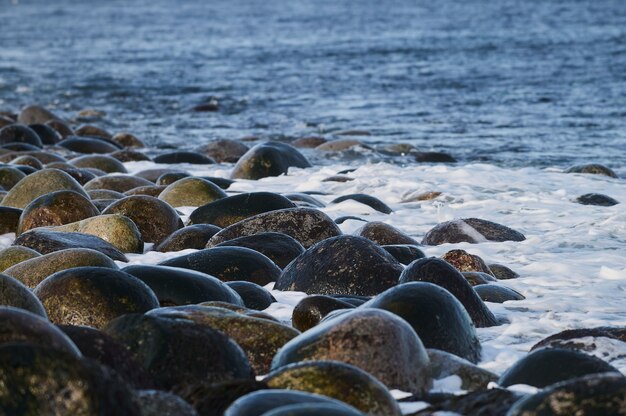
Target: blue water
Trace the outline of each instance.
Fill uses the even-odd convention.
[[[296,137],[345,129],[364,129],[373,134],[363,139],[372,143],[409,142],[424,150],[446,150],[464,161],[484,161],[506,166],[566,166],[582,162],[602,162],[620,171],[626,164],[626,1],[577,1],[449,0],[431,1],[279,0],[179,1],[158,0],[118,1],[20,0],[18,5],[0,0],[0,109],[16,110],[29,103],[42,103],[68,118],[85,107],[107,111],[107,119],[100,124],[111,131],[130,130],[154,145],[190,147],[214,137]],[[218,97],[222,106],[219,113],[195,113],[188,110],[212,96]]]

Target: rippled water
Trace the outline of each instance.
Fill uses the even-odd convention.
[[[33,101],[56,108],[57,112],[68,117],[87,107],[102,109],[109,113],[104,126],[112,130],[129,129],[154,144],[190,146],[216,136],[236,138],[251,134],[267,137],[331,132],[341,129],[366,129],[373,135],[362,139],[373,142],[410,142],[425,150],[445,150],[465,161],[483,161],[508,166],[566,166],[584,161],[600,161],[622,172],[626,156],[626,3],[622,1],[459,1],[279,0],[264,2],[249,0],[211,1],[138,0],[134,1],[56,1],[0,0],[0,108],[15,110]],[[215,95],[223,105],[219,113],[192,113],[189,108]]]

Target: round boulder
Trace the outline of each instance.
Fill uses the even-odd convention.
[[[519,232],[500,224],[476,218],[468,218],[445,222],[437,225],[426,234],[422,241],[422,244],[429,245],[438,245],[448,243],[458,243],[462,242],[475,243],[490,241],[502,242],[507,241],[525,241],[525,236]]]
[[[24,261],[40,256],[40,253],[26,247],[18,246],[10,246],[0,251],[0,273],[15,265]]]
[[[391,225],[377,221],[369,222],[355,232],[355,235],[367,238],[379,245],[418,245],[419,243],[414,239]]]
[[[399,284],[417,281],[429,282],[444,288],[460,301],[476,326],[477,327],[486,327],[498,325],[498,321],[493,314],[479,297],[463,275],[459,272],[451,265],[443,260],[435,258],[427,258],[418,260],[410,264],[400,275]]]
[[[42,302],[52,322],[59,324],[81,325],[102,328],[109,322],[119,316],[132,313],[143,313],[160,306],[154,293],[147,285],[133,276],[126,273],[108,268],[96,267],[79,267],[58,272],[46,278],[33,291]]]
[[[107,173],[127,173],[127,171],[123,164],[118,160],[110,156],[102,155],[84,155],[70,160],[70,163],[75,166],[81,168],[93,168],[98,169]]]
[[[239,294],[243,301],[244,305],[248,308],[256,310],[263,310],[269,307],[276,300],[267,289],[255,283],[244,281],[232,281],[225,284]]]
[[[210,224],[197,224],[193,225],[189,225],[174,232],[158,245],[154,247],[154,250],[160,252],[173,252],[188,249],[202,249],[206,247],[207,243],[211,237],[221,230],[221,228]]]
[[[126,175],[108,175],[95,178],[85,184],[85,190],[106,189],[122,193],[141,186],[150,186],[155,184],[141,177]]]
[[[323,295],[312,295],[304,298],[296,305],[292,313],[292,325],[297,329],[304,332],[319,324],[330,312],[343,309],[353,309],[354,305],[342,300]]]
[[[34,228],[43,227],[57,226],[79,221],[91,217],[97,216],[100,212],[91,202],[89,198],[74,191],[56,191],[38,197],[28,204],[24,209],[21,215],[17,231],[18,235]]]
[[[47,315],[43,306],[39,300],[24,284],[12,277],[5,274],[0,274],[0,305],[4,306],[8,306],[25,310],[47,319]]]
[[[351,364],[369,373],[385,384],[389,388],[420,394],[429,390],[432,384],[430,373],[428,356],[420,339],[406,321],[387,311],[375,309],[362,309],[346,313],[329,320],[309,330],[287,343],[274,358],[272,365],[273,371],[289,364],[303,361],[322,360],[330,360],[344,362]]]
[[[205,155],[213,159],[219,163],[236,163],[249,149],[247,146],[239,141],[228,139],[215,139],[197,148],[196,151]]]
[[[4,206],[19,208],[24,208],[35,199],[41,196],[52,192],[65,190],[74,191],[87,198],[87,195],[80,184],[68,174],[58,169],[43,169],[25,177],[16,184],[2,200]]]
[[[25,143],[41,148],[43,145],[40,138],[35,131],[34,131],[26,125],[14,123],[16,124],[11,124],[4,127],[0,128],[0,144],[15,143]]]
[[[257,180],[265,177],[276,176],[287,173],[289,167],[306,168],[311,167],[309,161],[296,149],[288,144],[277,142],[267,142],[256,145],[245,153],[239,160],[233,169],[231,176],[234,179],[248,179]]]
[[[451,294],[446,290],[432,283],[414,282],[399,285],[386,291],[365,304],[360,308],[374,308],[383,309],[398,315],[409,323],[427,348],[433,348],[449,352],[474,363],[480,360],[481,346],[472,321],[462,304]]]
[[[153,197],[141,195],[130,196],[114,202],[105,209],[101,214],[119,214],[130,218],[136,225],[139,230],[144,241],[159,244],[175,231],[183,227],[182,221],[176,212],[170,205],[165,202]]]
[[[402,270],[402,266],[387,252],[369,240],[361,237],[349,236],[339,236],[324,240],[310,248],[298,257],[285,268],[275,286],[275,290],[301,291],[310,294],[346,294],[370,296],[378,294],[395,285]]]
[[[305,251],[300,243],[286,234],[273,232],[266,232],[237,238],[220,243],[215,247],[233,246],[250,248],[261,253],[266,256],[282,269],[286,267],[290,262]],[[212,246],[209,243],[208,247]]]
[[[174,207],[187,206],[191,206],[196,207],[204,205],[227,196],[225,192],[219,187],[211,182],[198,177],[187,177],[179,180],[167,186],[160,194],[158,198],[166,202]]]
[[[611,169],[603,165],[599,164],[581,164],[583,165],[578,165],[568,168],[564,173],[580,173],[591,174],[602,175],[614,178],[618,178],[617,177],[616,173]]]

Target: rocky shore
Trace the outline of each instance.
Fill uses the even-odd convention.
[[[498,258],[481,255],[480,246],[504,246],[513,252],[520,244],[536,242],[543,225],[525,228],[495,221],[490,209],[478,216],[444,218],[418,233],[411,227],[397,227],[386,221],[402,205],[419,217],[426,210],[461,201],[438,189],[407,189],[392,202],[372,195],[366,182],[346,193],[340,187],[357,181],[354,168],[330,173],[316,169],[306,152],[342,152],[371,147],[357,138],[368,132],[344,131],[339,138],[303,137],[285,141],[215,139],[183,151],[152,149],[132,133],[107,131],[98,126],[99,112],[82,113],[95,122],[83,125],[60,117],[35,104],[16,113],[0,112],[0,231],[4,248],[0,252],[0,327],[0,414],[288,416],[293,415],[429,415],[444,411],[467,415],[626,415],[626,378],[616,363],[626,355],[626,325],[579,327],[547,334],[502,372],[484,367],[483,331],[515,329],[503,309],[539,296],[531,285],[523,287],[524,274]],[[415,165],[436,168],[455,163],[454,156],[396,145],[375,151],[410,158]],[[622,182],[607,166],[590,162],[557,173]],[[591,192],[572,196],[568,203],[600,210],[622,203],[614,196]],[[313,171],[326,191],[309,191],[302,184]],[[349,215],[334,215],[341,206],[356,207]],[[216,175],[194,174],[210,165]],[[605,354],[599,346],[610,343],[612,354]],[[295,170],[300,181],[289,182]]]

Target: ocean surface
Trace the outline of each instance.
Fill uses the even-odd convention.
[[[295,137],[351,129],[368,130],[372,135],[361,139],[373,143],[406,142],[425,150],[448,151],[463,162],[484,162],[505,166],[563,167],[589,161],[602,162],[623,173],[626,160],[626,3],[621,0],[542,0],[516,1],[442,0],[438,2],[409,0],[275,0],[263,2],[251,0],[123,0],[102,1],[40,0],[0,0],[0,109],[18,109],[25,104],[41,103],[68,117],[87,107],[107,111],[103,125],[111,130],[130,130],[156,146],[192,147],[214,137]],[[218,113],[192,113],[190,108],[215,96],[222,106]]]
[[[504,224],[527,235],[523,242],[442,245],[423,249],[431,257],[459,247],[490,262],[508,265],[522,277],[499,282],[526,295],[526,300],[487,305],[508,324],[478,330],[483,347],[481,366],[500,374],[522,357],[539,340],[566,329],[626,325],[626,66],[626,1],[410,1],[286,0],[266,1],[50,1],[0,1],[0,109],[18,111],[24,104],[39,103],[70,119],[85,107],[103,110],[108,115],[94,123],[112,132],[128,130],[158,148],[192,148],[216,137],[237,139],[246,136],[280,139],[317,135],[332,139],[339,130],[362,129],[372,134],[357,138],[374,147],[404,142],[426,151],[446,151],[460,160],[456,165],[419,164],[408,157],[389,157],[371,149],[332,155],[307,150],[314,168],[290,170],[289,175],[253,181],[238,180],[229,191],[324,192],[316,197],[326,203],[341,195],[362,192],[380,198],[395,211],[386,216],[352,200],[321,209],[333,218],[348,215],[390,223],[419,240],[436,224],[456,218],[478,217]],[[626,373],[626,343],[606,341],[591,351]],[[278,301],[267,311],[287,323],[302,293],[273,291]],[[602,163],[614,169],[622,179],[596,175],[564,174],[563,169],[578,163]],[[233,164],[201,165],[173,165],[194,174],[228,177]],[[585,206],[573,202],[576,197],[591,192],[607,194],[622,203],[611,207]],[[152,264],[187,252],[130,254],[131,263]],[[191,108],[214,97],[221,103],[219,112],[196,113]],[[405,203],[406,197],[429,191],[443,192],[436,200]],[[326,178],[352,166],[351,182],[322,182]],[[130,173],[154,167],[169,167],[149,162],[125,163]],[[350,220],[339,227],[350,234],[364,223]],[[0,249],[11,244],[15,235],[0,236]],[[443,383],[444,389],[455,392],[454,383]],[[179,209],[187,216],[194,207],[183,207]]]

